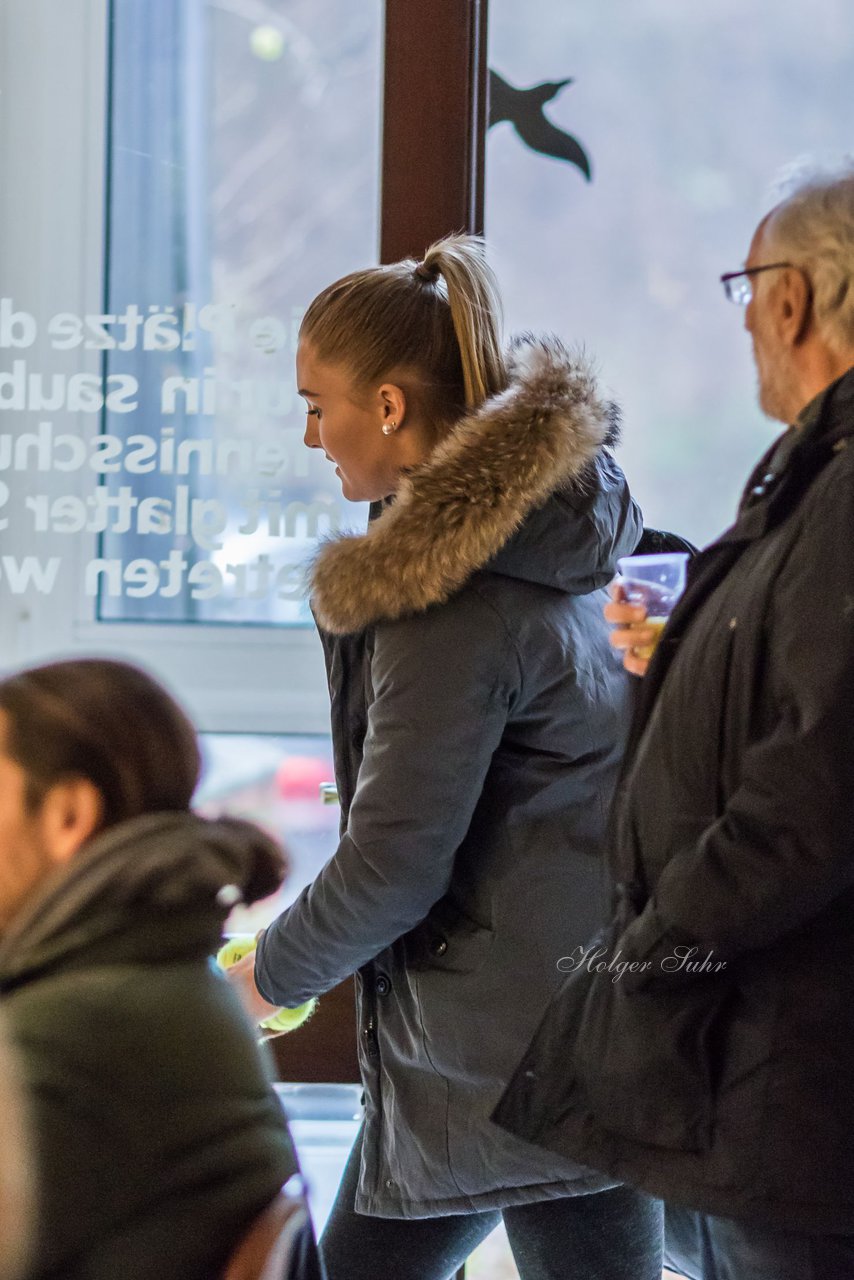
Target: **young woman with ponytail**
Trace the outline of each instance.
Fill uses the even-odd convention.
[[[615,410],[601,397],[588,364],[551,338],[525,338],[502,351],[498,292],[478,240],[457,235],[433,245],[424,257],[355,273],[328,287],[312,302],[302,322],[297,363],[299,389],[307,403],[306,445],[326,451],[348,499],[377,503],[366,534],[336,538],[322,546],[313,568],[312,601],[327,659],[342,827],[339,847],[316,879],[259,939],[254,971],[255,999],[293,1007],[356,973],[365,1118],[321,1244],[329,1280],[445,1280],[503,1216],[522,1280],[659,1280],[661,1267],[656,1203],[594,1172],[523,1143],[491,1122],[492,1113],[567,966],[600,925],[607,906],[599,846],[619,758],[628,693],[600,612],[617,557],[635,550],[642,520],[610,451],[616,437]]]

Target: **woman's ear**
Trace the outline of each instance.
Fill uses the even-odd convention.
[[[380,425],[385,426],[393,423],[396,430],[403,425],[407,408],[406,394],[399,385],[392,383],[383,383],[378,390],[378,396],[380,404],[381,420]]]
[[[79,851],[82,846],[98,832],[102,824],[104,805],[101,793],[87,778],[75,777],[54,784],[44,797],[39,810],[39,822],[46,849],[51,860],[58,864],[64,864]]]

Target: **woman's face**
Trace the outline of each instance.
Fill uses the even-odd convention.
[[[353,502],[379,500],[394,492],[398,483],[401,465],[396,430],[384,435],[382,428],[385,423],[395,422],[395,406],[386,386],[363,392],[357,391],[349,374],[339,366],[319,360],[314,354],[308,341],[299,342],[296,358],[298,392],[308,403],[304,441],[307,447],[322,449],[330,461],[336,464],[336,474],[340,477],[343,496]]]

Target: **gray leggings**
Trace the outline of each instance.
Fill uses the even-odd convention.
[[[625,1186],[597,1193],[537,1202],[494,1211],[420,1219],[389,1219],[356,1214],[353,1207],[361,1157],[361,1131],[349,1157],[334,1205],[319,1244],[328,1280],[450,1280],[472,1251],[503,1219],[521,1280],[660,1280],[662,1267],[662,1224],[660,1203]]]

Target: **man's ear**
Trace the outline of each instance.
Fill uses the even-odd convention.
[[[806,275],[796,268],[786,268],[777,284],[777,295],[775,299],[779,334],[784,343],[790,347],[794,347],[805,337],[810,325],[812,314],[812,291]]]
[[[89,779],[74,777],[54,784],[44,797],[40,807],[39,820],[46,849],[51,859],[58,864],[65,864],[101,828],[104,807],[103,798],[97,787]]]

